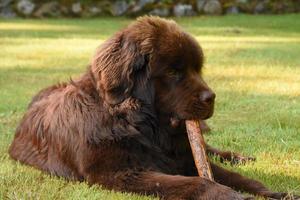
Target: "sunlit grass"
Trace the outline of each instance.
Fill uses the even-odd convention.
[[[72,67],[81,66],[86,65],[89,61],[89,59],[97,47],[103,40],[99,39],[85,39],[81,38],[65,39],[34,39],[26,40],[9,38],[5,38],[3,41],[4,47],[0,53],[0,55],[3,59],[2,60],[2,68],[12,68],[17,67],[36,68],[65,66],[66,61]],[[11,56],[4,56],[9,55]]]
[[[212,133],[206,136],[209,143],[222,149],[228,149],[257,157],[257,162],[236,166],[224,165],[226,167],[261,181],[274,190],[293,192],[300,194],[300,59],[300,26],[299,15],[263,16],[240,16],[182,18],[176,19],[183,27],[187,31],[194,35],[203,48],[206,58],[204,73],[205,79],[217,94],[215,114],[208,122],[213,129]],[[90,187],[85,183],[70,182],[56,177],[51,177],[39,171],[10,160],[7,153],[8,146],[13,136],[14,130],[32,96],[40,89],[56,82],[68,81],[72,77],[76,77],[85,70],[97,46],[120,28],[130,23],[131,19],[119,18],[103,18],[86,20],[19,20],[0,21],[0,180],[0,199],[147,199],[142,197],[110,192],[95,186]]]
[[[71,31],[75,31],[81,29],[75,26],[65,25],[67,26],[61,25],[42,24],[38,24],[26,23],[27,22],[19,24],[13,23],[8,23],[0,24],[0,30],[4,31],[5,30],[24,31],[24,30],[35,31],[43,30],[52,31],[52,30],[59,31],[67,31],[65,30]]]
[[[251,43],[253,46],[253,42],[258,43],[258,44],[261,43],[268,45],[268,43],[274,43],[272,44],[281,43],[289,43],[300,42],[300,41],[299,37],[288,37],[290,38],[283,37],[279,37],[259,36],[253,36],[255,37],[246,36],[236,37],[239,35],[234,35],[236,36],[218,36],[220,37],[212,36],[196,36],[196,39],[203,42],[212,42],[212,44],[214,44],[218,42],[226,42],[225,44],[230,42],[232,46],[233,43],[236,46],[240,46],[247,45],[248,42],[251,46]]]

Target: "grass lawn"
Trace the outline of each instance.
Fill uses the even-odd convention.
[[[300,193],[300,15],[294,15],[260,16],[252,16],[240,15],[236,16],[184,18],[176,20],[189,32],[195,36],[202,46],[206,57],[204,72],[205,79],[217,94],[215,115],[208,122],[213,131],[205,138],[213,145],[222,149],[229,149],[258,158],[256,162],[233,167],[225,165],[226,167],[263,182],[273,190]],[[70,182],[56,177],[52,177],[33,168],[21,165],[11,160],[6,152],[13,137],[14,131],[32,96],[39,90],[46,86],[78,76],[85,68],[98,45],[116,31],[130,23],[131,19],[119,18],[101,18],[96,19],[24,20],[19,19],[6,21],[0,19],[0,199],[151,199],[147,197],[110,192],[97,186],[89,187],[86,183]]]

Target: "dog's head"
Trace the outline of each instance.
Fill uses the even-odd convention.
[[[99,49],[92,62],[92,71],[96,79],[98,91],[105,102],[112,106],[119,104],[133,95],[134,91],[139,90],[144,87],[150,82],[153,84],[155,92],[155,103],[160,111],[171,115],[180,119],[208,119],[213,113],[214,101],[215,95],[201,77],[201,70],[203,63],[203,53],[201,48],[193,38],[179,28],[175,22],[155,17],[142,17],[104,43]]]

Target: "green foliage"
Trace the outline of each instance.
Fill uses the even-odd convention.
[[[261,16],[249,16],[245,15],[218,17],[205,17],[183,18],[177,20],[187,32],[193,34],[203,47],[206,58],[204,70],[204,77],[217,94],[215,115],[207,122],[214,131],[206,137],[210,144],[222,149],[228,149],[240,152],[246,155],[251,155],[257,158],[256,162],[232,167],[226,164],[225,167],[261,181],[274,190],[300,193],[300,124],[300,62],[299,58],[300,46],[300,15]],[[86,183],[70,182],[56,177],[52,177],[30,167],[19,164],[9,159],[7,152],[8,147],[13,137],[14,131],[32,96],[40,89],[51,84],[68,80],[84,71],[97,46],[112,34],[120,28],[128,24],[130,20],[123,18],[102,18],[86,20],[82,19],[70,20],[0,20],[0,41],[1,47],[0,56],[1,60],[0,73],[0,199],[127,199],[138,200],[151,198],[134,195],[117,193],[101,189],[97,186],[89,187]]]

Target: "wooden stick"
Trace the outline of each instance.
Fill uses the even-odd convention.
[[[199,121],[193,120],[186,120],[185,122],[188,135],[189,141],[193,155],[195,164],[198,172],[199,176],[213,180],[213,175],[211,169],[206,152],[206,149],[204,139],[201,132]]]

